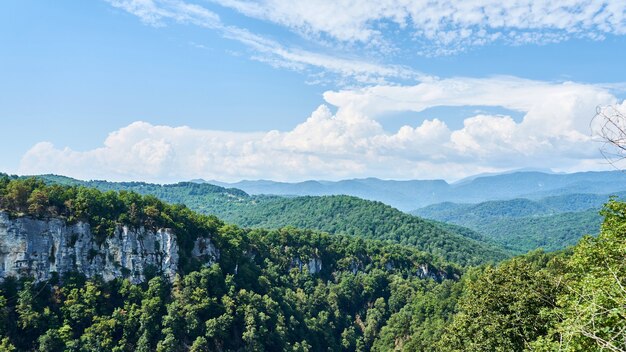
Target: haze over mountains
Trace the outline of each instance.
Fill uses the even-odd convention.
[[[429,205],[442,202],[475,203],[486,201],[519,198],[539,199],[550,196],[579,193],[600,194],[608,194],[626,190],[626,173],[620,171],[584,172],[565,174],[556,174],[533,171],[522,171],[505,174],[486,176],[470,177],[455,183],[449,183],[443,180],[416,180],[400,181],[371,178],[334,181],[307,181],[295,183],[289,183],[264,180],[252,181],[246,180],[234,183],[194,180],[194,182],[206,182],[224,187],[234,187],[252,195],[261,194],[304,196],[337,195],[341,194],[354,196],[365,199],[380,201],[404,211],[409,211]]]
[[[380,201],[423,218],[435,220],[473,230],[481,235],[483,240],[495,242],[504,249],[517,253],[523,253],[538,248],[553,251],[575,244],[584,234],[596,235],[601,222],[600,210],[611,196],[626,197],[626,174],[620,171],[562,174],[534,171],[520,171],[496,175],[478,175],[453,183],[448,183],[442,180],[420,180],[400,181],[382,180],[373,178],[336,181],[309,181],[298,183],[284,183],[269,181],[243,181],[232,184],[213,182],[222,186],[235,187],[251,194],[270,194],[284,196],[316,196],[345,194],[371,200]],[[240,210],[233,220],[247,219],[245,225],[259,225],[249,221],[250,215]],[[289,215],[285,215],[280,223],[286,226]],[[277,199],[277,203],[287,203]],[[269,205],[256,205],[261,208]],[[269,217],[265,213],[265,222]]]

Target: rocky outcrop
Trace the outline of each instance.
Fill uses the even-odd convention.
[[[322,261],[318,258],[313,258],[311,259],[310,259],[307,265],[307,266],[309,273],[313,274],[317,274],[318,273],[322,270]]]
[[[299,271],[303,271],[305,267],[310,274],[318,274],[322,269],[322,261],[318,258],[311,258],[306,264],[298,257],[293,259],[292,259],[290,264],[289,269],[297,268]]]
[[[419,278],[424,279],[431,279],[437,281],[441,281],[446,278],[446,277],[445,273],[444,273],[437,271],[433,268],[432,268],[427,264],[422,264],[418,266],[418,269],[416,274]]]
[[[202,261],[205,266],[209,266],[214,263],[219,259],[219,251],[213,244],[209,238],[200,237],[195,240],[193,249],[191,253],[192,257],[196,258]]]
[[[173,279],[179,268],[179,250],[175,234],[169,229],[150,230],[145,228],[131,229],[125,226],[116,227],[113,235],[105,239],[103,243],[96,243],[88,223],[67,224],[61,219],[54,218],[45,220],[22,217],[11,219],[7,213],[0,212],[0,280],[9,276],[22,277],[29,276],[38,281],[50,279],[53,273],[79,272],[88,277],[100,276],[106,280],[124,277],[135,283],[143,282],[147,271],[155,271]],[[195,242],[191,255],[209,264],[219,259],[219,252],[208,238],[199,237]]]

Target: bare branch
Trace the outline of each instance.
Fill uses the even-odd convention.
[[[617,165],[626,160],[626,115],[613,106],[597,107],[596,114],[592,120],[591,126],[594,136],[599,138],[599,140],[602,144],[600,151],[608,163],[619,169],[624,169]]]

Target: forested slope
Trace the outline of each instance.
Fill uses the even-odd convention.
[[[422,217],[459,225],[476,231],[508,249],[518,253],[523,253],[533,249],[542,248],[549,251],[561,249],[574,244],[585,234],[597,234],[601,221],[599,212],[603,204],[609,200],[610,195],[576,194],[543,198],[539,200],[519,199],[486,202],[475,204],[441,203],[416,210],[411,213]]]
[[[623,258],[626,251],[626,203],[610,201],[601,212],[605,217],[598,237],[584,237],[577,245],[565,252],[547,255],[539,253],[513,258],[496,267],[487,267],[479,271],[466,274],[463,293],[457,304],[455,314],[444,330],[442,341],[442,350],[464,351],[468,350],[485,351],[520,351],[524,350],[545,351],[626,351],[626,263]]]
[[[15,180],[0,176],[0,209],[15,217],[58,218],[68,222],[87,221],[96,236],[110,236],[117,225],[173,228],[183,257],[194,237],[208,232],[220,253],[218,262],[208,267],[197,261],[187,261],[174,281],[169,282],[155,271],[147,284],[135,285],[121,278],[107,283],[97,279],[85,280],[80,273],[43,282],[5,279],[0,286],[0,350],[82,351],[287,350],[369,350],[389,316],[400,309],[412,296],[428,292],[446,279],[458,279],[460,272],[458,268],[412,247],[346,236],[334,236],[292,228],[279,230],[248,230],[226,224],[214,217],[196,214],[183,206],[166,204],[152,196],[143,196],[128,192],[104,192],[84,187],[48,186],[34,179]]]
[[[0,176],[0,208],[15,217],[57,217],[69,221],[88,220],[97,236],[110,236],[110,229],[120,223],[129,226],[165,226],[173,228],[184,252],[185,244],[199,233],[209,233],[221,252],[218,262],[206,268],[201,262],[188,262],[172,283],[155,272],[147,283],[136,285],[121,279],[105,282],[97,279],[87,280],[78,274],[42,282],[5,279],[0,286],[0,350],[83,351],[212,351],[216,350],[373,351],[403,350],[408,351],[618,351],[626,349],[626,261],[626,204],[611,200],[601,213],[605,217],[599,237],[585,237],[571,249],[547,254],[539,251],[492,264],[463,271],[415,248],[348,236],[334,236],[291,228],[279,230],[247,230],[227,224],[214,217],[196,214],[185,207],[165,204],[154,197],[125,192],[102,192],[82,187],[46,186],[35,180],[11,180]]]
[[[167,202],[185,204],[191,209],[201,213],[215,215],[228,222],[245,227],[266,228],[279,228],[287,226],[324,231],[333,234],[344,234],[373,239],[384,240],[413,246],[418,249],[429,252],[461,265],[472,265],[505,259],[510,254],[471,230],[455,226],[449,226],[415,217],[379,202],[369,201],[347,196],[303,197],[251,196],[238,189],[228,189],[208,184],[182,183],[167,185],[159,185],[137,182],[81,181],[59,176],[48,175],[40,177],[50,183],[80,185],[105,190],[127,190],[155,196]]]
[[[261,204],[242,207],[236,212],[222,215],[228,220],[246,227],[269,228],[278,228],[289,225],[300,228],[313,229],[334,233],[360,236],[368,238],[387,240],[416,247],[441,256],[451,261],[463,264],[478,264],[487,261],[498,261],[506,257],[506,253],[484,241],[481,235],[474,232],[455,227],[449,227],[401,212],[396,209],[379,202],[368,201],[348,196],[331,196],[307,197],[281,198],[271,199]]]

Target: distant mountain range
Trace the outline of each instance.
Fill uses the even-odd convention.
[[[550,196],[578,193],[591,194],[609,194],[626,190],[626,173],[620,171],[586,172],[567,174],[560,174],[532,171],[524,171],[505,174],[471,177],[455,183],[448,183],[443,180],[416,180],[400,181],[371,178],[336,181],[309,181],[294,183],[277,182],[264,180],[252,181],[247,180],[234,183],[228,183],[213,181],[194,180],[194,182],[204,182],[220,186],[240,189],[251,195],[262,194],[289,196],[350,195],[365,199],[380,201],[404,211],[408,211],[441,202],[476,203],[492,200],[498,200],[518,198],[538,199]]]

